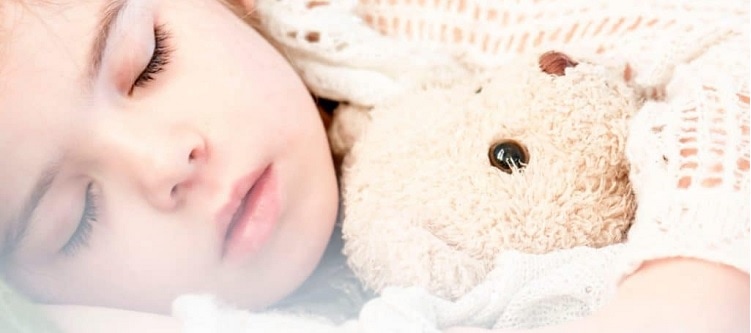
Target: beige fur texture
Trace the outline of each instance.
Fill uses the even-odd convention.
[[[642,101],[623,79],[623,70],[582,62],[558,75],[542,72],[541,57],[536,56],[450,85],[422,89],[407,97],[377,106],[370,111],[371,120],[344,160],[342,171],[344,252],[352,269],[366,285],[378,291],[388,286],[422,286],[441,296],[453,299],[462,295],[484,278],[498,254],[510,249],[538,253],[584,245],[598,247],[624,240],[635,210],[635,203],[628,177],[628,166],[624,153],[628,122]],[[529,161],[509,174],[491,165],[488,152],[491,146],[503,140],[515,140],[528,151]]]

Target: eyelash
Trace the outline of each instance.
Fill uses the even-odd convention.
[[[137,87],[143,87],[155,79],[155,75],[163,71],[170,60],[171,50],[167,45],[170,37],[169,34],[163,26],[156,26],[154,29],[154,51],[147,65],[134,82],[133,89]]]
[[[93,190],[93,183],[89,183],[86,190],[85,203],[82,215],[79,223],[74,233],[68,241],[62,248],[62,252],[67,255],[74,255],[80,248],[88,245],[89,240],[93,225],[97,220],[98,213],[97,208],[98,197],[96,191]]]

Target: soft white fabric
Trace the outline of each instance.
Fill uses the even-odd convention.
[[[663,87],[670,79],[675,64],[690,61],[732,31],[748,30],[748,2],[736,0],[653,0],[634,3],[604,0],[574,0],[562,2],[553,0],[521,1],[449,0],[427,1],[399,0],[324,0],[314,1],[292,0],[257,0],[257,13],[261,20],[261,29],[283,50],[314,92],[333,100],[344,100],[357,105],[369,105],[402,92],[425,77],[413,73],[442,69],[455,65],[445,54],[458,58],[460,62],[475,67],[488,67],[503,63],[520,54],[548,49],[585,51],[602,61],[627,59],[634,69],[637,82],[646,87]],[[313,43],[304,37],[311,31],[321,37]]]
[[[484,282],[456,301],[447,301],[427,294],[420,289],[391,288],[384,291],[382,296],[370,302],[363,308],[360,318],[360,325],[370,325],[371,318],[403,318],[402,322],[425,322],[424,332],[452,326],[475,326],[499,328],[530,328],[563,322],[588,315],[603,304],[615,291],[615,280],[610,265],[617,254],[622,251],[623,245],[619,244],[599,249],[581,247],[540,255],[525,254],[518,252],[505,253],[499,257],[495,268],[487,277]]]
[[[312,333],[335,332],[354,332],[356,331],[347,327],[351,324],[336,326],[322,318],[271,312],[253,313],[237,309],[222,303],[211,295],[184,295],[174,301],[172,315],[182,321],[182,333],[216,333],[253,332],[308,332]]]
[[[632,165],[631,178],[639,205],[635,222],[629,234],[631,245],[621,259],[623,274],[632,273],[643,261],[669,257],[691,257],[728,265],[749,273],[749,203],[749,115],[748,92],[749,58],[748,30],[726,37],[694,60],[677,66],[670,82],[666,88],[666,99],[661,101],[649,101],[632,121],[626,154]],[[678,185],[682,180],[691,182],[686,186]]]
[[[500,328],[528,328],[557,323],[585,316],[600,307],[614,293],[616,280],[611,268],[613,260],[625,247],[620,244],[598,249],[582,247],[541,255],[508,252],[498,259],[497,266],[488,276],[484,282],[456,301],[449,301],[433,296],[418,288],[390,288],[364,306],[359,317],[340,325],[335,325],[323,318],[289,315],[277,312],[253,313],[236,309],[222,304],[209,295],[187,295],[176,299],[173,308],[173,314],[184,322],[184,333],[225,332],[375,332],[438,333],[443,328],[459,325],[469,325]]]
[[[318,1],[286,0],[258,0],[255,11],[263,31],[283,52],[314,94],[334,100],[351,102],[356,105],[369,106],[409,90],[412,85],[426,81],[428,76],[461,70],[448,54],[424,48],[409,42],[400,42],[382,35],[374,30],[355,14],[356,1],[350,0]],[[311,3],[321,3],[324,5],[311,5]]]

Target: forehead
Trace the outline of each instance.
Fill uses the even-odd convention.
[[[8,139],[8,133],[19,132],[25,137],[38,135],[58,126],[57,121],[66,118],[65,106],[81,99],[81,77],[87,65],[90,44],[94,36],[99,6],[93,1],[82,1],[76,5],[61,1],[12,0],[2,2],[0,9],[2,28],[0,32],[1,51],[0,66],[0,126],[5,128],[18,126],[25,131],[0,131],[4,143],[12,141],[20,145],[23,141]],[[32,122],[31,120],[45,117],[45,121]]]
[[[2,46],[2,69],[40,69],[46,65],[53,65],[63,69],[71,66],[59,67],[58,59],[64,61],[69,65],[80,66],[84,59],[80,56],[87,52],[89,39],[95,34],[98,16],[103,4],[111,1],[95,1],[83,0],[74,2],[70,1],[10,0],[5,0],[0,5],[0,42]],[[27,59],[30,55],[35,55],[33,62],[28,61],[17,62],[18,58]]]

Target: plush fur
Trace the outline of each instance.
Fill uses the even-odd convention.
[[[343,235],[348,263],[365,284],[378,291],[388,286],[423,286],[444,297],[457,298],[481,281],[492,267],[493,258],[509,249],[540,253],[583,245],[598,247],[624,240],[635,210],[635,204],[628,178],[628,166],[624,153],[628,122],[640,104],[639,95],[624,82],[624,71],[573,60],[562,53],[546,53],[481,75],[418,91],[370,110],[367,126],[348,151],[342,166],[342,187],[344,212]],[[496,142],[517,142],[528,154],[528,163],[504,171],[492,165],[489,150]]]

